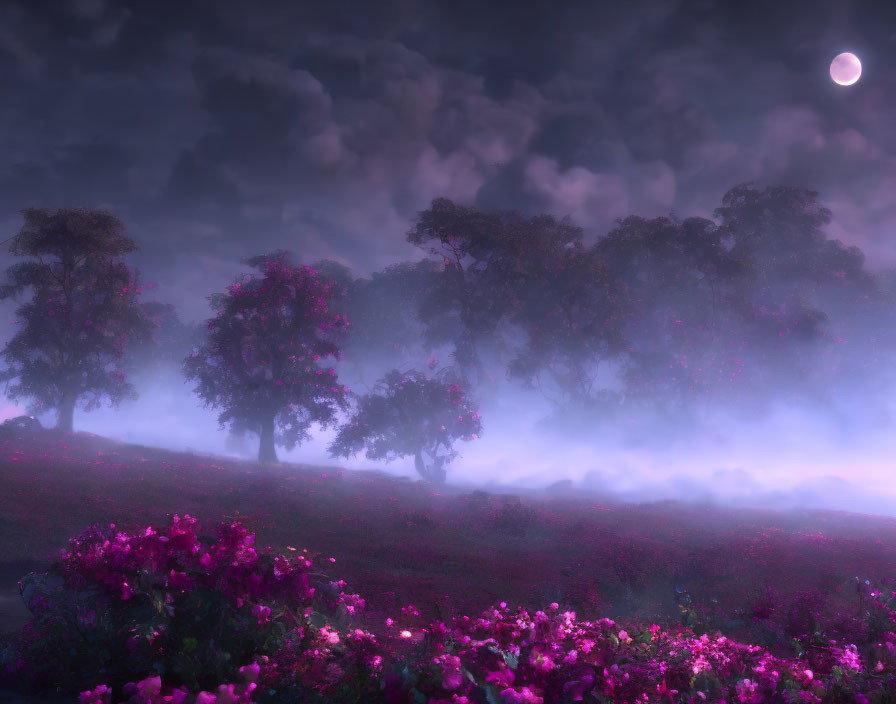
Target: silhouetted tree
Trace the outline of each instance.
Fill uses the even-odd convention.
[[[623,375],[628,391],[636,395],[646,394],[655,399],[658,394],[676,396],[688,391],[701,391],[738,377],[742,350],[729,346],[730,320],[734,309],[740,307],[736,296],[749,293],[743,285],[749,281],[750,272],[747,264],[732,254],[723,241],[725,231],[710,220],[694,217],[680,221],[673,217],[646,218],[631,216],[624,219],[593,247],[625,288],[631,316],[625,331],[628,353]]]
[[[784,377],[790,386],[802,386],[807,393],[818,386],[808,382],[817,367],[809,353],[844,335],[858,343],[860,333],[845,335],[858,321],[879,317],[880,310],[872,311],[871,306],[883,296],[877,278],[864,268],[864,255],[858,247],[846,247],[838,240],[829,238],[824,229],[831,222],[831,211],[819,204],[816,191],[794,186],[776,186],[760,189],[748,182],[729,189],[716,213],[733,256],[747,263],[750,275],[736,299],[744,337],[756,353],[758,365],[763,370],[780,370],[770,381],[778,386]]]
[[[208,321],[208,340],[183,362],[187,379],[197,381],[196,393],[205,401],[205,406],[223,409],[217,418],[222,427],[229,423],[232,433],[253,432],[259,435],[259,462],[277,462],[275,443],[290,449],[309,438],[308,430],[314,422],[326,427],[335,421],[337,409],[346,407],[346,388],[339,384],[334,370],[325,366],[324,359],[340,357],[340,346],[348,323],[343,315],[333,312],[331,304],[343,294],[339,287],[307,267],[294,266],[287,251],[247,259],[246,264],[262,271],[262,278],[248,273],[222,293],[209,297],[217,315]]]
[[[311,270],[319,274],[328,281],[334,284],[342,291],[347,291],[354,280],[352,272],[350,268],[336,261],[327,259],[323,259],[313,263],[310,267]],[[334,309],[342,304],[344,300],[340,299],[333,302]]]
[[[558,253],[554,261],[546,264],[541,277],[520,294],[523,302],[513,320],[527,335],[526,345],[510,363],[508,368],[509,374],[523,379],[551,398],[540,378],[546,373],[563,396],[552,399],[561,407],[571,403],[588,406],[608,393],[598,382],[597,378],[601,363],[617,357],[626,350],[626,323],[629,308],[625,292],[595,251],[586,249],[578,242]]]
[[[405,262],[392,265],[380,272],[374,272],[370,278],[361,278],[352,282],[349,288],[346,303],[347,314],[352,322],[352,335],[345,348],[345,359],[354,364],[360,376],[365,372],[373,371],[375,379],[391,368],[416,365],[425,358],[425,329],[418,316],[422,300],[432,295],[443,266],[432,260],[426,259],[415,263]]]
[[[459,384],[453,382],[445,371],[441,377],[430,378],[414,370],[404,373],[394,369],[379,381],[374,392],[360,397],[356,411],[340,428],[329,449],[332,457],[348,457],[364,450],[369,459],[391,461],[400,457],[414,456],[416,471],[427,481],[443,484],[446,474],[446,465],[459,455],[452,446],[457,439],[470,440],[481,434],[481,421],[474,404]],[[431,465],[424,462],[424,452],[430,457]]]
[[[118,258],[139,248],[131,239],[123,235],[124,225],[117,217],[103,210],[29,208],[23,211],[25,224],[9,245],[10,254],[31,258],[7,269],[7,281],[0,289],[0,298],[17,297],[29,288],[34,295],[16,310],[17,332],[1,353],[9,367],[0,376],[7,383],[6,392],[11,399],[30,398],[29,413],[56,409],[58,429],[72,431],[75,405],[82,400],[85,412],[97,408],[105,397],[115,407],[123,400],[137,398],[132,385],[126,381],[121,363],[129,344],[148,340],[153,325],[136,301],[141,291],[137,274]]]
[[[480,348],[486,342],[500,351],[504,343],[499,334],[499,324],[520,308],[520,293],[544,277],[546,264],[556,261],[558,252],[568,245],[581,241],[583,234],[580,228],[546,215],[526,219],[516,212],[486,213],[475,208],[457,205],[442,197],[433,201],[430,209],[419,213],[417,221],[407,236],[408,241],[437,255],[445,266],[430,294],[423,299],[419,317],[427,327],[427,342],[432,346],[453,343],[455,361],[466,375],[471,366],[477,370],[477,381],[482,381],[483,367]]]
[[[864,255],[858,247],[845,247],[841,241],[828,238],[823,228],[831,222],[831,211],[817,202],[818,192],[798,187],[774,186],[760,190],[750,182],[731,188],[723,197],[722,205],[714,212],[721,220],[723,235],[730,243],[732,256],[748,263],[751,271],[752,299],[756,306],[764,306],[771,311],[795,303],[810,313],[811,309],[831,302],[831,288],[836,289],[835,298],[841,300],[848,294],[855,299],[875,293],[877,288],[874,276],[864,268]]]
[[[153,324],[152,338],[140,344],[130,346],[123,362],[128,376],[136,380],[141,379],[145,382],[149,380],[161,381],[169,377],[174,369],[179,369],[185,356],[205,339],[207,328],[205,324],[184,322],[179,317],[173,305],[156,301],[150,301],[140,304],[144,314]]]

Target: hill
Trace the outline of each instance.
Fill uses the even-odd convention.
[[[125,444],[87,433],[45,431],[7,436],[0,444],[0,630],[15,630],[28,619],[15,582],[29,571],[43,571],[69,539],[91,524],[152,524],[172,513],[195,515],[210,529],[225,517],[242,517],[254,526],[260,546],[307,548],[335,559],[333,571],[367,599],[370,614],[384,614],[412,601],[425,617],[477,612],[500,600],[536,609],[554,600],[587,616],[673,620],[681,619],[683,604],[705,604],[709,612],[747,615],[728,624],[729,634],[753,628],[769,594],[782,615],[799,602],[801,593],[816,592],[832,620],[855,609],[855,578],[875,579],[896,574],[896,519],[831,511],[759,511],[670,502],[625,505],[595,494],[486,491],[460,486],[439,487],[378,472],[286,464],[271,466]]]

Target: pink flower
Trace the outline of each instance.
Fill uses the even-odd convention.
[[[79,695],[79,700],[80,704],[110,704],[111,694],[111,689],[103,683],[92,690],[83,691]]]
[[[125,581],[121,584],[121,599],[126,601],[130,599],[134,594],[132,587]]]
[[[245,678],[247,682],[254,683],[256,682],[260,672],[260,666],[256,660],[252,664],[239,668],[239,672]]]
[[[580,680],[573,680],[566,682],[563,686],[563,691],[564,695],[568,695],[574,701],[582,701],[584,697],[585,692],[590,690],[593,686],[594,682],[593,674],[588,673]]]
[[[497,687],[510,687],[515,680],[515,673],[509,668],[504,666],[499,669],[500,670],[488,672],[485,677],[486,682]]]
[[[436,662],[442,666],[442,686],[447,690],[452,690],[456,689],[462,684],[463,678],[461,672],[461,662],[459,657],[446,654],[436,658]]]
[[[161,677],[159,676],[148,678],[143,680],[137,684],[137,690],[140,696],[150,699],[155,695],[159,693],[161,689]]]
[[[533,667],[546,673],[555,667],[555,663],[548,653],[545,647],[540,644],[536,644],[532,649],[529,660]]]
[[[340,643],[340,638],[338,633],[334,630],[330,630],[323,626],[320,630],[320,635],[326,640],[328,644],[334,645]]]
[[[187,576],[185,572],[176,572],[172,569],[169,575],[169,585],[172,589],[185,590],[191,589],[195,586],[192,580]]]
[[[252,614],[258,619],[258,626],[271,620],[270,619],[271,610],[269,607],[261,605],[255,605],[252,610]]]
[[[245,696],[236,692],[237,686],[232,684],[223,684],[218,687],[217,700],[218,704],[237,704],[240,702],[248,701],[248,694],[254,689],[254,685],[250,685],[246,690]]]
[[[510,688],[500,691],[501,696],[510,704],[543,704],[543,698],[539,696],[527,686],[523,686],[519,691]]]

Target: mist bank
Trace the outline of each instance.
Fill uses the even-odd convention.
[[[889,428],[895,404],[883,401],[896,395],[880,388],[879,403],[867,403],[859,410],[861,399],[844,395],[826,406],[771,400],[762,410],[706,403],[684,412],[617,412],[616,417],[578,416],[574,422],[555,413],[551,404],[534,391],[505,388],[481,408],[486,421],[481,438],[458,448],[462,455],[452,464],[447,484],[498,493],[562,496],[621,504],[671,500],[708,505],[789,510],[811,508],[896,516],[896,495],[892,491],[892,457],[896,455],[896,438]],[[126,410],[104,407],[78,416],[77,429],[124,442],[175,450],[226,456],[255,462],[258,444],[254,435],[234,436],[219,428],[214,411],[202,407],[181,381],[139,388],[140,400]],[[383,464],[361,456],[335,461],[326,450],[336,431],[315,428],[311,440],[291,451],[280,451],[281,462],[370,471],[418,479],[412,457]],[[8,403],[0,409],[0,420],[24,413],[24,409]],[[54,426],[54,414],[37,416],[46,427]]]

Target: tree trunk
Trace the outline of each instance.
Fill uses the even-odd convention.
[[[434,483],[439,484],[445,484],[446,478],[446,471],[444,467],[445,462],[444,458],[435,457],[432,469],[432,475]]]
[[[274,417],[273,416],[262,421],[258,459],[259,463],[277,463],[278,459],[276,454],[274,442]]]
[[[427,466],[424,461],[421,448],[415,454],[415,467],[419,475],[427,481],[437,484],[444,484],[446,477],[446,471],[443,467],[445,459],[433,456],[434,461],[432,466]]]
[[[77,397],[73,394],[65,394],[62,398],[57,409],[57,424],[56,429],[71,432],[73,429],[73,413],[75,404]]]
[[[418,449],[415,454],[415,468],[418,473],[423,479],[427,481],[431,481],[428,469],[425,464],[422,455],[422,449]]]

